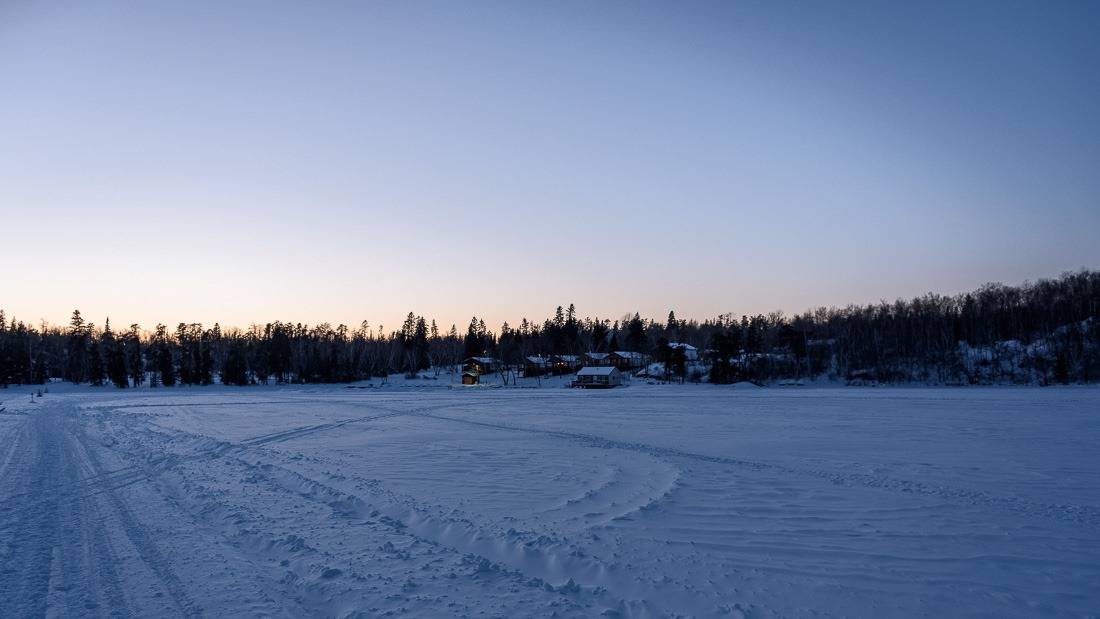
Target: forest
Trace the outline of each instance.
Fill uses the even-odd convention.
[[[677,319],[673,310],[662,320],[627,313],[618,319],[580,318],[572,304],[540,322],[523,319],[514,327],[506,322],[494,333],[475,315],[463,332],[453,325],[443,332],[435,323],[411,311],[400,329],[386,333],[364,322],[357,326],[276,322],[241,329],[181,323],[172,329],[160,323],[151,331],[134,324],[118,330],[106,319],[101,328],[74,310],[69,325],[28,325],[0,311],[0,385],[40,385],[55,381],[124,387],[227,384],[346,383],[403,374],[410,377],[456,371],[464,358],[492,357],[516,373],[526,357],[621,351],[641,352],[665,368],[665,378],[722,384],[744,381],[829,380],[853,384],[919,383],[951,385],[1096,383],[1100,378],[1100,272],[1084,270],[1017,286],[988,284],[970,293],[947,297],[931,293],[909,300],[817,309],[789,318],[779,312],[753,316],[721,315],[707,320]],[[700,351],[698,361],[687,362],[670,343],[690,344]]]

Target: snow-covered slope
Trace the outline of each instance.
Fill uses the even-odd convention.
[[[304,388],[111,390],[61,387],[39,399],[7,398],[0,427],[0,616],[418,617],[909,616],[1087,616],[1100,610],[1100,471],[1100,389],[769,389],[635,384],[625,389],[594,393],[562,389],[384,389]]]

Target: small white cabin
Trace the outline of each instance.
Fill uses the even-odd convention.
[[[610,388],[618,386],[622,384],[622,375],[618,368],[611,366],[592,366],[582,368],[576,372],[576,378],[572,383],[572,387],[589,388]]]

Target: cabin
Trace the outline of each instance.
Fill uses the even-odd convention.
[[[524,376],[529,377],[541,376],[551,371],[552,366],[549,358],[538,356],[529,356],[524,358],[522,369]]]
[[[487,357],[472,357],[462,361],[462,368],[464,373],[470,373],[478,375],[490,374],[496,372],[499,366],[499,362],[495,359]]]
[[[622,375],[618,368],[607,366],[591,366],[582,368],[577,371],[576,378],[571,384],[572,387],[585,388],[612,388],[622,384]]]
[[[610,365],[609,353],[600,353],[590,352],[582,355],[581,357],[582,365],[586,367],[601,367]]]
[[[684,358],[689,361],[694,361],[698,359],[698,350],[696,347],[689,344],[676,342],[671,342],[667,345],[673,350],[680,349],[684,350]]]
[[[464,371],[462,374],[462,385],[480,385],[480,375],[474,372]]]
[[[668,351],[663,353],[660,347],[654,349],[654,355],[657,361],[667,361],[670,360],[663,357],[666,355],[670,355],[675,351],[679,350],[683,351],[685,361],[695,361],[699,359],[698,348],[689,344],[677,342],[667,342]]]
[[[572,373],[581,367],[581,363],[579,357],[572,355],[555,355],[550,357],[551,365],[551,373],[555,376],[559,376]]]
[[[622,351],[616,351],[609,354],[608,358],[611,366],[615,367],[623,371],[627,371],[644,367],[646,363],[646,357],[642,353]]]

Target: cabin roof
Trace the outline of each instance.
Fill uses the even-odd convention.
[[[617,368],[610,366],[601,366],[597,367],[586,367],[581,369],[577,372],[577,376],[584,376],[588,375],[595,376],[607,376],[620,373]]]

